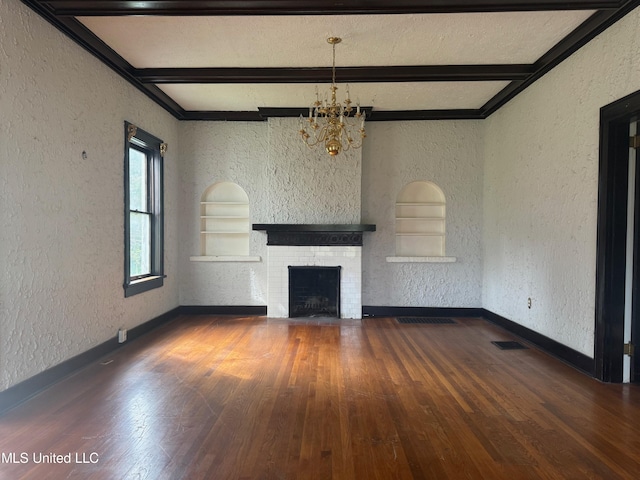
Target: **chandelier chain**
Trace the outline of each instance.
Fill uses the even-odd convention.
[[[337,101],[336,93],[338,89],[336,82],[336,71],[335,50],[336,44],[342,42],[340,37],[329,37],[326,41],[332,45],[332,79],[330,100],[321,101],[316,86],[316,101],[309,107],[309,115],[307,120],[311,133],[307,132],[302,115],[300,117],[300,134],[304,143],[311,148],[323,143],[327,152],[332,156],[336,156],[342,151],[346,151],[352,148],[360,148],[366,135],[364,127],[366,113],[360,109],[359,103],[354,114],[347,84],[346,91],[346,97],[343,104]],[[354,130],[359,139],[354,140]],[[361,123],[358,128],[357,122]]]

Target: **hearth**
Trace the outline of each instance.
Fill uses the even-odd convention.
[[[303,266],[289,266],[289,317],[311,317],[315,316],[340,317],[340,277],[341,267]]]

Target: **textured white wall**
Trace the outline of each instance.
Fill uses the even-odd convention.
[[[250,255],[262,256],[262,262],[191,262],[188,257],[199,254],[199,203],[202,193],[207,186],[220,181],[231,181],[241,186],[249,195],[251,223],[360,223],[360,185],[361,151],[347,152],[333,159],[322,150],[309,150],[298,137],[298,119],[276,119],[263,123],[245,122],[183,122],[180,126],[182,188],[181,203],[180,302],[184,305],[267,305],[266,233],[262,232],[251,232]]]
[[[276,119],[269,119],[269,155],[266,174],[268,198],[267,223],[326,223],[341,224],[360,223],[361,207],[361,191],[360,183],[362,150],[350,150],[331,158],[321,145],[313,150],[305,146],[297,133],[299,129],[297,119]]]
[[[364,147],[362,184],[363,198],[363,222],[377,224],[376,233],[364,235],[363,264],[363,305],[386,306],[463,307],[481,307],[482,257],[482,125],[480,121],[369,122],[367,142]],[[404,186],[415,180],[427,180],[435,182],[444,192],[446,199],[446,255],[457,257],[457,263],[387,263],[385,257],[395,255],[395,204],[397,196]]]
[[[249,195],[251,223],[360,223],[360,151],[348,152],[332,160],[324,151],[309,150],[298,137],[298,119],[275,119],[263,123],[185,122],[180,125],[180,155],[182,163],[181,230],[183,237],[180,259],[180,302],[184,305],[267,305],[267,235],[263,232],[252,232],[248,254],[262,256],[262,262],[191,262],[188,257],[199,254],[199,203],[202,193],[207,186],[220,181],[231,181],[241,186]]]
[[[180,224],[181,237],[180,254],[180,304],[185,305],[266,305],[266,237],[258,232],[250,232],[250,255],[262,256],[263,262],[225,262],[221,263],[203,262],[191,262],[188,257],[200,254],[200,210],[199,203],[203,192],[209,185],[222,181],[231,181],[241,186],[248,195],[250,204],[250,223],[260,223],[266,220],[267,193],[265,188],[268,148],[268,127],[266,123],[254,122],[181,122],[180,130],[181,185]]]
[[[596,244],[599,108],[640,88],[640,10],[636,9],[537,82],[486,120],[484,212],[484,261],[483,304],[485,308],[543,334],[589,356],[594,354],[595,265]],[[527,308],[527,297],[532,297],[532,309]]]
[[[0,206],[0,258],[0,391],[115,336],[119,327],[131,328],[178,306],[176,216],[178,188],[177,159],[177,122],[143,95],[17,0],[0,0]],[[165,259],[167,277],[164,287],[125,300],[123,290],[123,120],[129,120],[170,144],[165,161],[166,214]]]
[[[403,122],[369,123],[366,147],[331,159],[325,152],[308,150],[295,135],[297,124],[296,119],[273,119],[264,124],[246,123],[188,122],[180,125],[182,176],[181,232],[188,233],[181,241],[181,305],[263,305],[267,304],[266,234],[258,232],[251,233],[250,254],[263,257],[260,263],[223,263],[189,262],[189,256],[199,254],[199,236],[198,203],[203,190],[212,183],[225,180],[237,183],[247,191],[251,205],[251,223],[361,223],[377,223],[378,232],[364,234],[363,265],[363,305],[480,307],[481,294],[482,140],[480,123],[472,121],[450,122]],[[447,194],[447,254],[459,257],[455,264],[390,264],[384,258],[395,253],[394,212],[395,199],[401,188],[412,180],[434,180]]]

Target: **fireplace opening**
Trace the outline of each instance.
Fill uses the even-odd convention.
[[[310,317],[317,316],[340,317],[340,276],[341,266],[331,267],[305,266],[289,266],[289,317]]]

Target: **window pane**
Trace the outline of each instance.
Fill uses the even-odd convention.
[[[133,148],[129,148],[129,188],[130,210],[147,211],[147,157],[145,153]]]
[[[130,212],[130,276],[134,277],[142,275],[147,275],[151,273],[151,230],[150,226],[151,216],[147,214]]]

